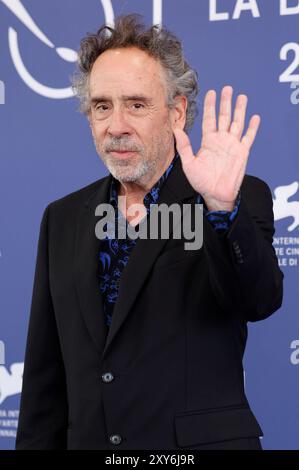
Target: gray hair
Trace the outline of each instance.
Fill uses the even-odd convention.
[[[114,28],[104,24],[95,35],[90,33],[81,40],[78,55],[78,63],[79,69],[71,78],[73,90],[80,102],[79,110],[86,115],[90,113],[89,82],[89,78],[92,67],[97,58],[106,50],[111,49],[130,47],[134,46],[146,52],[161,63],[165,73],[168,94],[167,103],[170,108],[175,106],[175,96],[185,96],[187,100],[185,131],[191,128],[198,113],[196,98],[199,90],[198,85],[198,73],[189,66],[184,57],[181,43],[175,35],[160,25],[155,25],[146,30],[144,24],[139,20],[140,15],[131,14],[116,18]]]

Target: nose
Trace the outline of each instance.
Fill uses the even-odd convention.
[[[109,118],[109,122],[107,131],[110,136],[118,137],[123,135],[130,134],[131,134],[131,130],[129,124],[127,123],[124,111],[121,109],[114,109]]]

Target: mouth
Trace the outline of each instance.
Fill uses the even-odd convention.
[[[114,156],[123,158],[124,157],[129,157],[137,153],[136,151],[120,150],[118,151],[110,151],[109,153]]]

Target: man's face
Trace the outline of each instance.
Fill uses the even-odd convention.
[[[98,57],[91,70],[89,86],[90,86],[91,109],[89,119],[96,148],[104,163],[115,178],[122,182],[147,182],[164,167],[166,162],[171,160],[174,154],[174,142],[172,128],[174,116],[173,111],[167,107],[167,96],[166,83],[162,67],[159,62],[146,53],[134,47],[108,50]]]

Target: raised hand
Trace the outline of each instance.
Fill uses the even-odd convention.
[[[188,180],[194,189],[202,195],[209,210],[232,210],[245,173],[248,158],[250,149],[255,139],[260,122],[260,115],[253,115],[250,120],[247,131],[242,137],[244,126],[248,99],[246,95],[238,95],[234,111],[233,120],[231,121],[232,98],[233,90],[232,86],[226,86],[222,89],[217,129],[216,114],[216,90],[209,90],[205,96],[202,126],[202,138],[200,150],[194,155],[189,138],[183,130],[178,128],[174,129],[177,149],[180,155],[183,169]]]

